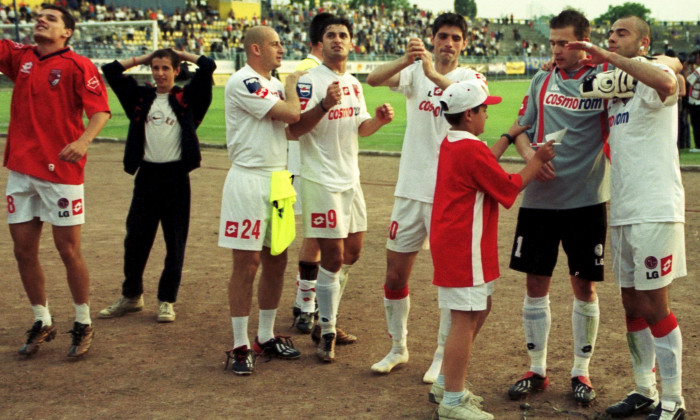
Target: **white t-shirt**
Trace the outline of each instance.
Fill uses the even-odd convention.
[[[270,109],[280,100],[284,99],[284,85],[276,78],[267,79],[258,73],[247,64],[231,76],[225,86],[225,97],[226,138],[229,157],[233,164],[241,167],[261,169],[265,171],[274,171],[284,169],[287,161],[287,142],[285,132],[285,123],[266,116]]]
[[[168,101],[169,93],[158,93],[149,111],[145,125],[145,134],[146,138],[144,150],[144,160],[148,162],[157,163],[161,163],[177,161],[181,160],[181,127]]]
[[[341,103],[333,106],[310,132],[300,137],[301,157],[301,177],[323,185],[331,191],[344,191],[350,189],[359,178],[358,153],[358,129],[363,122],[371,118],[367,111],[361,83],[348,72],[340,76],[323,64],[312,69],[298,80],[297,90],[300,99],[302,112],[314,108],[326,95],[327,88],[331,83],[338,82],[342,93]]]
[[[681,179],[678,152],[676,143],[678,127],[677,92],[662,102],[656,91],[638,81],[633,98],[626,101],[619,99],[611,101],[608,109],[610,132],[609,140],[611,152],[611,179],[610,226],[618,226],[650,222],[684,222],[684,191]],[[660,64],[653,64],[672,74],[669,68]]]
[[[401,71],[400,76],[399,86],[391,89],[401,93],[406,97],[407,123],[402,149],[398,179],[394,195],[432,204],[434,194],[437,170],[438,157],[440,145],[449,129],[449,125],[443,115],[439,101],[443,91],[425,76],[421,63],[417,62]],[[474,80],[478,78],[486,80],[484,76],[474,70],[463,67],[458,67],[445,76],[452,81]]]

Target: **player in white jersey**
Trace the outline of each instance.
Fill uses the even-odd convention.
[[[387,244],[387,267],[384,288],[384,303],[388,328],[393,344],[391,351],[380,361],[371,366],[371,371],[388,374],[396,365],[408,362],[408,353],[406,345],[407,323],[410,304],[408,280],[418,252],[427,243],[436,177],[439,146],[449,127],[442,115],[439,100],[444,89],[455,81],[485,79],[482,75],[469,68],[458,67],[458,57],[467,45],[468,25],[463,17],[453,13],[443,13],[432,22],[432,41],[434,56],[426,49],[422,41],[416,38],[410,38],[406,54],[402,57],[377,68],[368,75],[367,82],[373,86],[388,86],[406,96],[407,125],[404,138],[398,178],[395,193],[396,199],[390,222]],[[441,367],[444,343],[449,327],[449,311],[445,310],[441,317],[437,348],[432,365],[422,379],[429,384],[436,380]]]
[[[304,237],[317,239],[322,253],[316,289],[319,311],[320,338],[316,356],[324,362],[333,361],[335,356],[336,329],[335,324],[341,292],[341,276],[345,282],[349,268],[359,258],[366,224],[366,210],[359,179],[358,152],[358,136],[369,136],[393,119],[393,110],[389,104],[377,106],[375,118],[371,118],[367,111],[360,82],[346,71],[347,58],[352,46],[352,25],[347,19],[335,17],[323,22],[323,63],[300,78],[297,87],[303,112],[298,123],[290,125],[289,132],[299,139],[301,148]]]
[[[299,253],[299,267],[297,275],[297,289],[295,302],[293,307],[294,325],[302,333],[311,333],[314,326],[314,317],[317,313],[316,296],[315,289],[320,257],[320,252],[316,238],[304,238]],[[295,70],[300,71],[307,71],[321,64],[323,46],[322,39],[322,25],[325,20],[334,16],[329,13],[318,13],[312,20],[309,27],[309,37],[312,50],[308,57],[301,61]],[[294,205],[295,214],[302,214],[301,185],[301,173],[300,146],[298,141],[291,141],[288,145],[288,169],[294,176],[293,186],[297,192],[297,201]],[[342,345],[353,344],[358,338],[336,327],[336,344]],[[315,341],[321,340],[317,328],[311,338],[319,337]]]
[[[668,287],[674,278],[686,276],[684,240],[684,195],[676,146],[678,85],[674,72],[680,69],[680,62],[675,70],[644,58],[650,44],[650,28],[641,18],[629,16],[616,20],[608,34],[609,52],[587,43],[573,43],[569,48],[585,50],[591,57],[583,62],[596,64],[610,62],[617,70],[637,79],[632,97],[612,99],[609,106],[611,162],[611,194],[610,217],[613,268],[621,293],[627,327],[627,339],[631,353],[636,389],[619,402],[607,408],[606,412],[615,417],[624,417],[655,409],[646,419],[681,419],[685,417],[685,406],[681,387],[682,365],[682,338],[678,324],[668,302]],[[662,393],[660,399],[656,386],[655,364],[657,360],[662,384]]]
[[[300,108],[295,86],[301,72],[288,75],[285,85],[271,75],[271,71],[280,66],[284,51],[276,32],[270,28],[259,26],[248,30],[244,44],[248,63],[229,78],[225,90],[225,111],[228,154],[232,164],[224,184],[220,222],[219,246],[233,249],[233,269],[228,288],[230,311],[234,340],[233,349],[227,353],[233,361],[232,371],[240,376],[253,373],[253,352],[289,359],[298,358],[300,353],[283,337],[273,335],[274,321],[282,290],[284,272],[287,260],[286,250],[276,256],[271,253],[270,222],[272,207],[270,200],[273,172],[285,170],[287,155],[285,125],[299,120]],[[259,316],[258,334],[252,349],[247,334],[248,316],[252,305],[253,281],[260,264],[263,268],[258,290]]]

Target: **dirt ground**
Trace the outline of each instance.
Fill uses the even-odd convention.
[[[409,322],[410,363],[388,375],[375,375],[368,368],[390,349],[382,303],[385,266],[385,240],[399,160],[393,157],[361,156],[360,163],[370,222],[362,256],[352,271],[340,309],[340,326],[359,337],[357,344],[338,348],[335,363],[323,365],[316,360],[312,341],[291,327],[299,239],[291,246],[285,286],[275,331],[292,336],[303,357],[295,361],[259,360],[252,377],[238,377],[224,370],[225,351],[233,345],[226,290],[232,263],[230,251],[216,247],[221,190],[229,163],[224,149],[205,149],[201,168],[192,173],[193,208],[185,269],[176,309],[177,321],[171,324],[155,323],[157,282],[164,257],[162,237],[157,238],[145,276],[145,311],[112,320],[97,320],[96,313],[118,297],[121,289],[124,226],[134,179],[122,171],[122,144],[96,143],[90,147],[86,178],[86,223],[83,229],[83,250],[92,280],[91,305],[96,337],[90,352],[81,360],[68,360],[69,334],[74,312],[61,263],[46,227],[42,240],[41,259],[46,275],[50,307],[61,334],[30,359],[17,355],[33,316],[18,276],[7,228],[0,233],[0,267],[3,303],[0,307],[0,418],[305,418],[430,419],[436,408],[426,400],[429,386],[420,382],[435,349],[438,318],[436,289],[430,284],[432,270],[429,252],[421,251],[410,281],[412,305]],[[620,298],[608,266],[607,281],[599,287],[601,323],[590,372],[599,397],[590,407],[577,407],[571,396],[569,373],[572,363],[571,309],[572,298],[564,259],[560,259],[551,293],[553,320],[549,344],[550,388],[529,398],[530,409],[522,410],[520,402],[510,402],[505,391],[528,367],[521,323],[521,309],[524,292],[524,276],[506,268],[518,205],[501,212],[500,241],[502,276],[497,282],[492,313],[475,344],[468,377],[474,391],[485,398],[484,407],[498,419],[592,419],[633,387]],[[693,255],[700,247],[700,173],[683,172],[687,203],[686,233],[689,276],[673,283],[671,304],[681,326],[684,340],[684,392],[691,419],[700,414],[700,350],[700,312],[697,308],[700,292],[693,284],[700,268]],[[257,309],[254,303],[249,334],[253,340],[257,326]],[[0,171],[0,185],[5,186],[8,170]],[[518,171],[518,164],[505,164],[507,170]]]

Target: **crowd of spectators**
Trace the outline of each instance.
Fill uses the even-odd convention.
[[[308,54],[308,24],[316,13],[326,11],[346,17],[354,24],[355,58],[369,59],[389,59],[403,54],[410,37],[422,38],[429,47],[433,13],[413,6],[406,9],[390,10],[380,6],[360,6],[351,10],[345,4],[324,2],[321,7],[310,9],[303,3],[295,3],[277,7],[263,13],[262,17],[238,18],[232,12],[222,18],[217,11],[209,7],[206,0],[197,0],[185,9],[177,8],[169,15],[160,8],[156,9],[105,5],[105,0],[58,0],[54,2],[72,10],[78,22],[145,21],[157,21],[160,37],[158,46],[228,57],[234,52],[242,52],[242,40],[248,28],[259,24],[271,26],[278,32],[285,46],[287,59],[301,59]],[[491,20],[478,18],[469,22],[468,46],[462,55],[469,57],[493,57],[499,55],[515,55],[536,56],[550,54],[541,39],[539,44],[522,37],[520,31],[532,27],[532,21],[516,22],[512,15]],[[136,53],[138,48],[151,49],[152,34],[149,25],[138,28],[106,25],[100,30],[76,31],[72,43],[77,48],[91,49],[97,47],[110,48],[116,55]],[[30,23],[35,10],[20,2],[17,14],[11,6],[0,7],[0,23]],[[141,31],[144,45],[140,47],[133,42],[137,31]],[[504,43],[505,31],[512,32],[512,42]],[[22,42],[29,42],[30,31],[26,30]],[[8,32],[6,38],[15,35]],[[82,51],[89,56],[91,51]]]

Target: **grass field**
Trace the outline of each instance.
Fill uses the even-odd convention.
[[[372,136],[360,139],[360,149],[365,150],[400,151],[406,125],[405,100],[403,96],[384,87],[373,88],[365,84],[363,86],[368,108],[373,116],[375,107],[384,102],[390,102],[394,108],[396,116],[393,122],[385,126]],[[515,118],[528,86],[529,81],[491,81],[489,87],[492,95],[503,96],[502,104],[489,107],[489,116],[484,133],[480,137],[490,144],[509,128]],[[213,94],[213,101],[203,123],[198,130],[200,141],[204,143],[225,144],[224,93],[224,87],[215,87]],[[110,90],[109,95],[110,105],[113,115],[106,127],[102,131],[100,136],[105,137],[125,138],[127,131],[128,121],[116,97]],[[11,90],[0,90],[0,132],[6,132],[8,125]],[[700,155],[681,151],[681,163],[688,165],[700,165]],[[509,148],[505,156],[517,156],[515,148]]]

